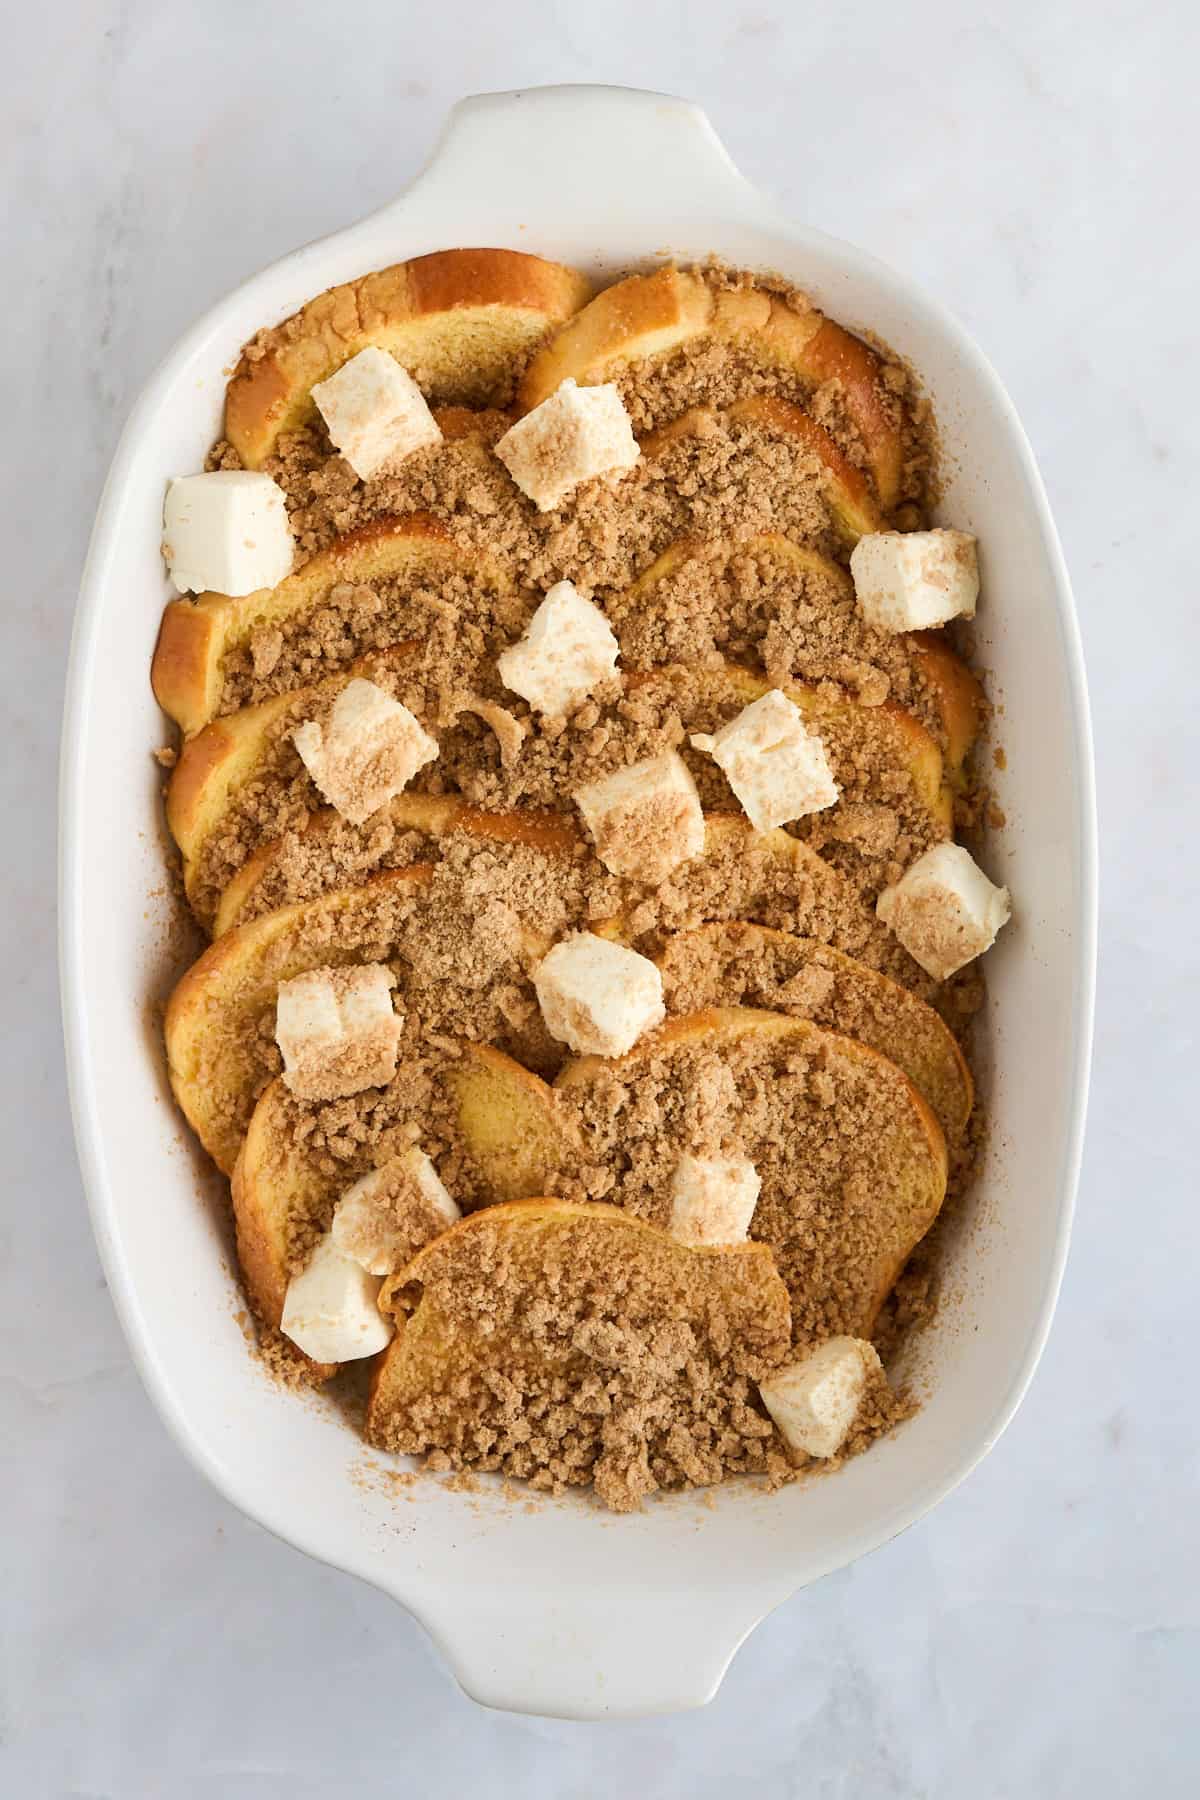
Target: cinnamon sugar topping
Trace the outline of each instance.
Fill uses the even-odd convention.
[[[237,1136],[257,1100],[272,1125],[253,1174],[258,1195],[281,1195],[281,1279],[300,1271],[324,1234],[385,1284],[380,1302],[401,1324],[378,1366],[367,1426],[372,1442],[465,1480],[494,1470],[554,1493],[590,1482],[605,1505],[626,1512],[654,1493],[752,1472],[777,1485],[804,1463],[773,1427],[757,1383],[835,1337],[889,1344],[932,1304],[932,1226],[950,1169],[957,1190],[970,1166],[970,1084],[954,1035],[965,1040],[982,991],[974,969],[939,986],[874,912],[909,867],[984,808],[961,770],[944,666],[913,637],[872,627],[858,608],[846,563],[858,535],[927,523],[932,430],[904,369],[882,356],[867,409],[851,376],[772,361],[745,333],[618,365],[603,399],[621,454],[545,440],[512,410],[438,409],[439,439],[359,480],[318,419],[279,437],[263,469],[284,491],[298,564],[369,522],[423,512],[448,531],[458,560],[447,573],[338,583],[300,615],[264,625],[222,659],[218,718],[238,742],[185,869],[200,920],[247,927],[284,907],[271,966],[306,971],[212,1023],[200,1047],[214,1073],[220,1127]],[[739,717],[773,726],[754,751],[774,751],[783,717],[809,761],[784,795],[723,749]],[[862,1449],[912,1410],[866,1353],[863,1393],[828,1466]],[[760,286],[819,326],[804,295],[715,264],[703,273],[723,307]],[[482,1127],[462,1104],[465,1077],[499,1055],[511,1084]],[[387,1009],[345,1025],[367,963]],[[296,1381],[313,1375],[269,1329],[263,1354]],[[897,472],[885,507],[878,499],[879,433],[890,433]],[[570,382],[563,405],[594,412],[599,391]],[[514,1167],[530,1171],[527,1206],[506,1206]],[[237,469],[237,453],[219,443],[208,467]]]

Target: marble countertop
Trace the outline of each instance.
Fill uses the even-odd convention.
[[[0,1218],[0,1419],[9,1467],[0,1502],[0,1795],[245,1800],[459,1789],[501,1796],[719,1796],[910,1797],[1183,1796],[1200,1792],[1200,1476],[1189,1350],[1200,1239],[1191,1128],[1195,1105],[1198,609],[1184,558],[1200,478],[1195,331],[1196,22],[1175,0],[972,8],[935,0],[888,8],[612,4],[586,9],[360,0],[351,14],[307,0],[250,6],[243,0],[62,0],[9,22],[1,118],[11,190],[6,239],[9,544],[0,779],[11,849],[0,865],[3,1137],[15,1150]],[[698,98],[744,168],[811,222],[869,247],[936,291],[977,337],[1007,381],[1041,461],[1079,596],[1097,727],[1102,828],[1103,946],[1095,1083],[1076,1237],[1055,1331],[1031,1394],[999,1450],[936,1512],[885,1550],[792,1599],[754,1635],[704,1713],[621,1726],[585,1726],[485,1714],[460,1696],[417,1626],[382,1596],[285,1548],[229,1509],[180,1457],[148,1403],[119,1334],[89,1233],[67,1118],[54,961],[54,761],[70,616],[92,514],[121,422],[150,368],[197,312],[262,263],[382,203],[411,177],[451,101],[463,92],[565,80],[627,81]]]

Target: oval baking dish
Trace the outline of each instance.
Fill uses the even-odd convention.
[[[190,330],[148,384],[125,430],[101,501],[77,612],[62,747],[60,903],[64,1017],[76,1135],[95,1231],[110,1287],[143,1379],[183,1450],[234,1505],[297,1546],[390,1592],[425,1623],[468,1693],[491,1706],[574,1717],[627,1716],[695,1706],[710,1698],[746,1632],[792,1591],[888,1540],[950,1492],[997,1440],[1026,1389],[1046,1336],[1065,1259],[1082,1136],[1091,1032],[1095,933],[1095,821],[1085,681],[1068,579],[1031,451],[999,381],[961,328],[905,281],[856,249],[787,221],[736,172],[701,112],[677,99],[632,90],[581,87],[481,96],[458,106],[428,167],[398,201],[349,230],[298,251],[244,285]],[[226,373],[244,340],[321,290],[372,268],[451,244],[507,244],[606,275],[670,254],[782,271],[849,327],[870,328],[919,369],[938,416],[948,475],[943,518],[979,536],[985,562],[977,651],[1002,714],[1009,767],[995,778],[1008,825],[990,845],[990,873],[1013,889],[1017,917],[987,964],[990,1151],[949,1250],[953,1302],[905,1353],[927,1401],[914,1418],[834,1476],[769,1494],[735,1483],[709,1508],[698,1495],[673,1497],[614,1523],[579,1496],[526,1509],[486,1485],[469,1494],[420,1480],[398,1504],[382,1466],[328,1401],[275,1388],[247,1360],[222,1203],[207,1194],[200,1163],[168,1094],[153,1007],[175,968],[173,905],[165,890],[158,775],[150,756],[162,724],[145,679],[166,587],[157,546],[166,477],[199,466],[219,428]]]

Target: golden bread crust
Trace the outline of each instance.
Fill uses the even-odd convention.
[[[954,797],[944,777],[943,756],[933,736],[912,714],[892,701],[868,708],[828,688],[797,683],[773,683],[768,677],[729,661],[702,673],[676,664],[628,673],[627,690],[630,695],[671,688],[677,681],[710,694],[714,708],[734,700],[746,706],[777,685],[790,697],[814,729],[837,727],[847,742],[862,746],[882,764],[909,776],[915,797],[939,833],[952,830]],[[456,831],[501,842],[523,843],[551,854],[572,854],[588,844],[572,815],[520,809],[509,813],[488,813],[456,799],[403,794],[381,811],[378,821],[442,838]],[[259,883],[269,874],[283,852],[284,839],[276,838],[257,847],[228,882],[216,907],[212,928],[215,938],[232,928],[245,912]],[[320,833],[338,827],[338,816],[324,807],[310,815],[301,831]],[[675,546],[647,572],[647,579],[667,573],[681,547]],[[796,550],[797,559],[822,560],[809,551]]]
[[[169,998],[164,1023],[169,1075],[178,1102],[207,1152],[226,1175],[232,1170],[263,1078],[263,1065],[253,1052],[256,1022],[263,1009],[273,1003],[279,984],[313,967],[349,964],[364,957],[353,935],[355,917],[369,916],[375,899],[391,889],[424,887],[432,880],[432,866],[421,864],[379,875],[359,888],[334,891],[306,904],[282,908],[218,939],[182,977]],[[310,936],[299,949],[291,940],[296,928],[304,926]]]
[[[722,1344],[738,1346],[734,1359],[762,1373],[786,1355],[789,1331],[788,1295],[764,1246],[687,1247],[615,1206],[538,1198],[485,1208],[458,1222],[426,1247],[383,1290],[380,1303],[396,1319],[396,1334],[374,1366],[366,1423],[368,1438],[385,1447],[420,1454],[437,1448],[463,1464],[493,1461],[494,1431],[477,1429],[495,1408],[490,1396],[519,1369],[523,1380],[551,1377],[567,1396],[573,1383],[587,1384],[587,1361],[547,1342],[524,1323],[580,1285],[586,1316],[598,1322],[620,1314],[634,1271],[658,1319],[691,1322],[699,1356],[714,1321]],[[507,1296],[513,1319],[504,1325],[465,1317],[459,1305],[463,1257],[475,1262],[473,1285],[484,1287],[501,1264],[509,1282],[520,1280],[520,1296]],[[437,1404],[453,1384],[463,1395],[461,1415]],[[627,1511],[637,1497],[604,1490],[607,1501]],[[595,1271],[612,1270],[611,1291],[596,1292]],[[570,1479],[586,1482],[592,1471],[581,1466]],[[597,1449],[609,1440],[597,1431]]]
[[[528,412],[548,398],[568,376],[584,386],[608,380],[617,369],[630,362],[669,351],[711,328],[714,296],[701,278],[668,266],[651,275],[632,276],[605,289],[553,335],[531,360],[518,390],[518,406]]]
[[[977,677],[937,632],[913,633],[910,640],[925,679],[936,698],[946,742],[945,758],[948,776],[955,790],[965,786],[965,766],[981,729],[986,703],[983,687]]]
[[[869,1339],[881,1307],[916,1244],[933,1224],[945,1197],[948,1169],[946,1142],[936,1115],[918,1089],[896,1065],[869,1045],[801,1019],[751,1008],[717,1007],[670,1019],[621,1058],[579,1057],[563,1068],[554,1085],[560,1095],[585,1097],[587,1089],[600,1082],[609,1092],[623,1074],[636,1094],[639,1069],[694,1045],[718,1051],[748,1037],[762,1043],[785,1042],[819,1062],[837,1090],[852,1069],[885,1093],[891,1128],[873,1144],[876,1163],[887,1172],[887,1179],[873,1189],[868,1202],[880,1222],[872,1268],[861,1278],[854,1312],[838,1328]],[[785,1244],[765,1235],[759,1222],[756,1230],[778,1255]],[[826,1255],[837,1258],[837,1241],[826,1246]],[[803,1297],[793,1290],[794,1310]]]
[[[879,505],[888,514],[900,498],[904,459],[903,435],[896,406],[884,385],[882,360],[872,348],[812,307],[805,309],[759,289],[715,292],[700,275],[668,267],[651,275],[633,276],[601,292],[535,354],[520,385],[519,402],[526,411],[541,402],[568,376],[585,385],[606,381],[628,364],[672,351],[690,340],[708,335],[744,346],[766,364],[784,368],[816,386],[837,380],[849,412],[865,447]]]
[[[863,534],[885,529],[885,518],[866,477],[840,450],[828,432],[799,406],[776,396],[758,395],[736,401],[725,410],[724,417],[797,440],[820,461],[827,471],[825,497],[839,534],[851,548]],[[703,434],[716,415],[709,407],[694,407],[647,433],[639,442],[644,456],[656,457],[682,439]]]
[[[194,600],[174,599],[165,608],[151,669],[152,688],[161,707],[189,735],[199,730],[220,711],[224,659],[228,652],[245,645],[259,627],[283,624],[313,609],[334,587],[412,574],[413,580],[438,572],[479,572],[480,560],[458,545],[445,527],[429,515],[419,513],[377,519],[342,537],[272,589],[262,589],[241,598],[206,592]]]
[[[587,302],[591,284],[577,271],[532,255],[507,250],[466,248],[432,253],[370,274],[327,291],[247,347],[227,388],[225,434],[247,468],[259,468],[271,453],[281,432],[300,427],[311,414],[311,389],[364,347],[375,345],[392,350],[407,367],[424,375],[426,399],[480,405],[504,404],[521,359],[549,328],[568,318]]]
[[[286,720],[306,703],[313,705],[337,695],[356,676],[369,676],[382,665],[405,661],[418,647],[412,641],[372,655],[309,686],[285,692],[212,721],[183,743],[166,789],[167,824],[183,856],[184,883],[190,904],[206,928],[212,929],[213,919],[209,907],[202,903],[198,879],[201,858],[207,842],[247,784],[261,776],[277,752]]]
[[[791,699],[814,730],[820,732],[822,723],[843,722],[894,766],[908,773],[920,802],[935,822],[949,832],[953,819],[953,798],[943,778],[943,756],[931,733],[910,713],[890,700],[871,708],[817,686],[773,681],[767,676],[726,660],[720,669],[705,671],[702,678],[716,696],[724,692],[748,705],[776,687]],[[698,680],[697,671],[664,667],[629,674],[630,690],[645,690],[683,678]]]
[[[486,813],[457,798],[402,794],[382,809],[377,822],[386,822],[399,831],[418,831],[437,840],[457,833],[504,844],[522,844],[550,855],[575,855],[587,842],[569,817],[521,809],[503,813]],[[225,887],[213,921],[213,937],[218,938],[237,925],[255,890],[282,853],[282,840],[276,839],[260,846]],[[318,834],[337,827],[340,817],[333,809],[323,808],[309,816],[303,832]]]
[[[252,1113],[232,1177],[238,1256],[256,1315],[269,1325],[278,1326],[289,1279],[288,1221],[327,1221],[337,1198],[352,1177],[323,1155],[309,1155],[288,1139],[283,1122],[289,1095],[278,1077],[265,1088]],[[459,1131],[477,1170],[498,1203],[524,1198],[554,1177],[568,1158],[578,1160],[583,1153],[572,1121],[562,1115],[547,1084],[492,1046],[462,1042],[458,1061],[444,1077],[457,1102]]]
[[[829,475],[827,495],[831,509],[845,539],[852,546],[860,536],[884,529],[884,518],[866,477],[840,450],[828,432],[798,405],[778,397],[763,395],[736,401],[728,410],[728,416],[800,440],[826,467]]]
[[[899,984],[832,946],[745,921],[719,921],[673,935],[656,960],[663,974],[668,1012],[685,1012],[723,1000],[809,1018],[822,1028],[855,1038],[899,1067],[931,1106],[949,1143],[962,1137],[973,1106],[973,1081],[961,1048],[937,1011]],[[774,990],[754,981],[750,996],[731,990],[731,976],[765,952],[777,984]],[[814,989],[819,998],[807,1004],[795,978],[811,969],[831,979]],[[696,952],[702,960],[699,985],[687,965]],[[673,988],[679,978],[684,1004],[673,1004]],[[695,998],[698,984],[704,997]]]

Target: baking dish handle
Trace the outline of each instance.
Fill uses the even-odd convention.
[[[499,1595],[480,1593],[464,1609],[460,1592],[449,1605],[444,1595],[422,1619],[463,1690],[476,1702],[495,1709],[568,1719],[624,1719],[696,1709],[712,1699],[741,1643],[783,1594],[647,1590],[637,1593],[582,1584],[541,1604],[505,1605]]]
[[[653,91],[600,85],[561,85],[465,97],[452,110],[426,167],[394,205],[412,224],[414,215],[428,215],[432,232],[439,217],[462,215],[465,194],[488,235],[499,241],[524,228],[520,215],[545,213],[548,201],[562,200],[585,232],[594,219],[597,243],[610,234],[608,217],[615,209],[622,218],[653,216],[673,233],[693,217],[711,220],[714,210],[728,208],[739,220],[762,222],[773,214],[768,202],[737,169],[702,109],[686,101]]]

